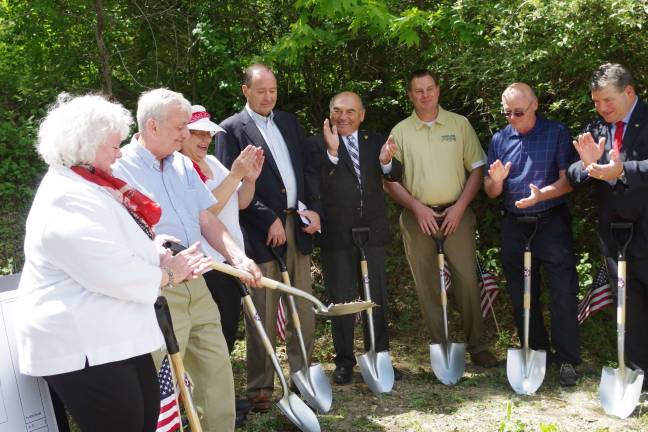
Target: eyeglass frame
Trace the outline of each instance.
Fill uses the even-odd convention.
[[[528,112],[534,101],[532,100],[526,108],[522,111],[501,111],[500,114],[507,118],[516,117],[516,118],[520,118],[522,117]]]

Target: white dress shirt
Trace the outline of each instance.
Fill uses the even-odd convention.
[[[246,104],[245,108],[259,130],[269,148],[280,174],[283,183],[286,190],[287,202],[287,208],[297,208],[297,184],[293,166],[286,142],[277,126],[273,120],[273,113],[266,117],[255,112]]]
[[[84,369],[87,360],[90,366],[122,360],[151,352],[160,348],[164,341],[158,326],[153,305],[159,293],[159,285],[162,277],[157,249],[123,206],[105,189],[82,178],[68,168],[50,168],[38,189],[26,223],[25,262],[19,287],[19,297],[16,318],[16,333],[20,371],[31,376],[44,376]]]

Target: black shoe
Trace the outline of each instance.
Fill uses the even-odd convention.
[[[335,370],[333,373],[333,381],[337,384],[343,385],[345,384],[349,384],[351,381],[352,372],[353,368],[349,366],[336,366]]]
[[[251,411],[253,407],[249,400],[245,399],[236,399],[235,402],[235,408],[237,415],[242,414],[244,415]]]
[[[246,425],[247,419],[247,414],[245,413],[240,413],[237,411],[235,419],[235,428],[241,428]]]
[[[403,378],[403,374],[400,370],[395,367],[393,367],[394,376],[394,380],[397,381],[401,381]]]
[[[575,369],[573,365],[569,363],[564,363],[560,365],[559,380],[561,386],[568,386],[566,387],[574,386],[578,383],[579,376]]]

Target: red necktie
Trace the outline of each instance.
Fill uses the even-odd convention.
[[[615,130],[613,146],[614,150],[615,150],[620,153],[622,148],[622,142],[624,127],[624,123],[623,121],[619,121],[615,123]]]

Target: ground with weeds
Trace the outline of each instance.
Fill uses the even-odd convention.
[[[364,384],[356,366],[352,385],[333,387],[333,407],[329,413],[317,416],[323,431],[514,431],[600,431],[619,432],[648,430],[648,401],[643,396],[643,403],[631,418],[622,420],[606,416],[600,407],[598,396],[598,385],[600,377],[600,366],[586,362],[579,369],[582,375],[581,383],[577,387],[564,388],[559,385],[557,367],[548,368],[544,383],[535,396],[518,396],[510,388],[506,375],[506,353],[499,347],[496,352],[501,361],[497,368],[487,369],[473,366],[468,359],[465,376],[456,386],[448,387],[440,383],[432,374],[429,362],[428,344],[424,338],[400,335],[392,339],[391,352],[395,365],[403,371],[404,379],[396,384],[391,394],[375,397]],[[242,431],[298,431],[275,407],[267,414],[250,413],[248,424]],[[245,383],[244,341],[239,341],[233,359],[238,395],[243,395]],[[329,353],[330,337],[325,330],[318,340],[317,361],[321,361],[329,377],[335,367],[327,357]],[[285,365],[285,350],[281,346],[277,352]],[[281,390],[277,380],[275,396],[280,396]],[[362,349],[358,339],[357,350]]]

